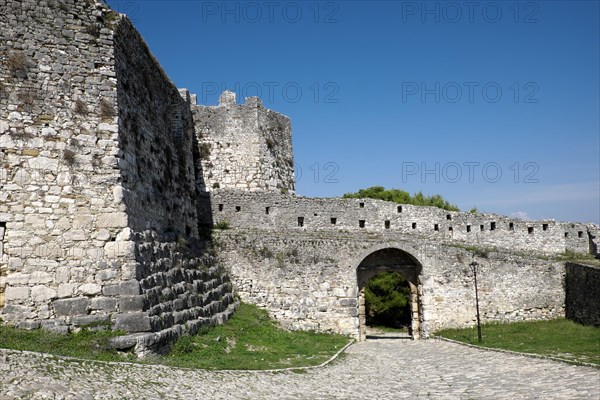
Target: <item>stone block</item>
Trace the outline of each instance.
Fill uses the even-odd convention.
[[[31,292],[31,297],[34,302],[43,303],[53,299],[57,298],[57,290],[42,285],[32,287]]]
[[[89,295],[91,296],[96,295],[100,293],[102,289],[100,285],[91,283],[87,283],[89,284],[84,284],[79,287],[79,292],[84,295]]]
[[[90,304],[92,310],[98,310],[102,311],[111,312],[115,311],[117,306],[117,299],[108,297],[97,297],[92,299]]]
[[[106,213],[100,214],[97,218],[96,223],[96,227],[101,228],[124,228],[128,226],[128,215],[124,212],[114,212],[112,213]]]
[[[141,292],[140,285],[138,281],[136,280],[132,280],[124,282],[123,282],[119,284],[119,290],[118,294],[122,296],[135,295],[139,295]]]
[[[92,324],[102,322],[109,321],[109,314],[94,314],[92,315],[79,315],[71,317],[70,322],[75,325],[80,326]]]
[[[102,291],[103,295],[110,296],[118,296],[120,293],[120,285],[118,284],[113,284],[109,285],[104,286]]]
[[[151,330],[150,318],[147,313],[139,312],[132,312],[134,313],[118,314],[113,316],[113,329],[118,330],[122,330],[130,333],[141,332],[147,332]]]
[[[76,284],[68,283],[60,283],[58,287],[57,294],[59,298],[71,297],[73,294],[77,286]]]
[[[135,296],[120,296],[119,301],[119,310],[122,312],[139,311],[143,311],[147,303],[147,299],[145,295],[139,295]]]
[[[5,291],[5,297],[6,301],[21,301],[29,299],[30,291],[29,287],[18,287],[8,286]]]
[[[124,257],[127,258],[133,258],[135,249],[135,243],[131,241],[117,241],[113,242],[107,242],[104,247],[105,257],[108,259],[112,259]]]
[[[10,285],[27,285],[29,282],[30,278],[30,274],[18,273],[13,273],[15,274],[10,274],[7,278],[7,284]]]
[[[46,272],[33,272],[31,275],[29,282],[31,284],[47,284],[53,281],[52,275]]]
[[[82,297],[80,298],[67,299],[61,300],[57,300],[53,302],[53,304],[56,316],[66,316],[83,315],[88,314],[88,309],[90,301],[86,298]]]

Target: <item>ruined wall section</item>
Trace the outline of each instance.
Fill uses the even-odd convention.
[[[264,108],[259,98],[247,98],[245,104],[237,104],[235,93],[225,92],[220,96],[219,105],[215,107],[199,106],[193,107],[195,127],[199,140],[199,150],[205,182],[199,185],[200,190],[205,191],[221,188],[226,188],[247,191],[262,191],[293,192],[295,187],[291,130],[291,123],[288,117]]]
[[[596,266],[573,263],[567,263],[566,266],[565,296],[566,308],[566,317],[581,324],[600,327],[600,267]]]
[[[0,224],[5,227],[1,272],[6,274],[0,281],[6,285],[2,318],[7,322],[27,327],[46,326],[63,330],[68,323],[77,325],[107,319],[115,301],[102,302],[92,299],[101,294],[103,285],[121,280],[121,265],[105,256],[105,246],[128,223],[124,207],[110,190],[119,180],[116,105],[116,84],[112,43],[112,23],[117,15],[100,4],[87,1],[18,1],[0,0],[0,145]]]
[[[597,235],[597,226],[578,223],[565,223],[553,221],[525,221],[492,214],[477,214],[447,211],[439,208],[404,205],[372,199],[306,198],[274,193],[247,193],[229,190],[216,190],[211,193],[212,216],[215,222],[227,221],[231,227],[245,229],[260,229],[285,232],[328,232],[332,234],[343,232],[387,233],[403,236],[408,235],[418,238],[434,239],[441,242],[484,249],[502,248],[517,252],[532,252],[559,255],[567,250],[579,253],[590,253],[590,236]]]

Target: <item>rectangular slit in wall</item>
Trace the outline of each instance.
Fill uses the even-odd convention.
[[[417,223],[412,223],[412,229],[416,229],[417,225]]]
[[[221,211],[223,211],[224,206],[223,204],[219,204],[218,206],[218,210]]]
[[[265,214],[267,214],[267,216],[270,212],[270,207],[266,207],[265,210]]]
[[[511,222],[509,224],[509,230],[512,231],[514,230],[514,224],[515,223]]]
[[[490,225],[490,230],[495,230],[496,228],[496,222],[491,222]]]
[[[528,227],[527,230],[528,230],[528,234],[533,234],[534,230],[534,228],[532,227]]]
[[[240,212],[241,210],[241,206],[236,206],[235,209],[236,212]]]
[[[402,213],[403,208],[401,207],[403,206],[397,206],[397,211],[398,213]]]
[[[467,225],[466,227],[466,231],[469,232],[471,232],[471,225]]]
[[[569,234],[568,232],[564,232],[564,237],[567,238],[568,238]]]
[[[434,231],[439,231],[439,224],[434,224]]]
[[[298,225],[299,227],[303,227],[304,225],[304,217],[298,217]]]
[[[449,226],[448,229],[448,231],[453,231],[453,227],[451,226]]]
[[[452,218],[451,214],[447,214],[446,217],[447,220],[452,220]]]
[[[583,231],[578,231],[578,237],[581,238],[583,237]]]
[[[365,220],[359,220],[359,226],[360,228],[364,228],[365,226]]]
[[[480,231],[484,231],[484,225],[480,225]]]
[[[336,225],[337,221],[337,218],[330,218],[330,221],[332,225]]]
[[[364,202],[360,202],[359,205],[360,208],[364,208],[364,204],[365,206]]]
[[[385,230],[386,229],[390,229],[390,221],[388,220],[387,219],[384,223]]]
[[[548,229],[548,224],[544,224],[542,225],[543,231],[547,231]]]

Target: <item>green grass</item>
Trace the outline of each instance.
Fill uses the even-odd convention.
[[[70,333],[66,335],[49,332],[40,329],[34,330],[24,330],[0,324],[0,348],[31,351],[72,357],[105,361],[128,361],[135,360],[135,356],[131,354],[121,354],[108,346],[109,339],[122,334],[121,332],[107,331],[96,331],[87,329],[83,329],[76,333]]]
[[[138,360],[133,353],[119,353],[108,346],[109,339],[123,333],[108,331],[96,331],[84,329],[77,333],[56,334],[42,330],[22,330],[0,324],[0,348],[32,351],[79,358],[106,361],[123,361],[217,370],[222,369],[273,369],[319,365],[330,358],[351,340],[347,337],[340,335],[320,334],[312,332],[282,330],[274,321],[269,319],[267,312],[251,305],[241,304],[235,314],[226,324],[205,329],[195,336],[183,336],[173,347],[170,354]]]
[[[510,350],[519,352],[539,354],[563,359],[569,361],[576,361],[596,364],[600,365],[600,328],[581,325],[566,319],[558,319],[547,321],[519,322],[502,324],[498,323],[482,325],[482,333],[483,341],[480,345],[477,341],[477,331],[476,327],[464,329],[454,329],[442,330],[436,333],[439,336],[471,344],[479,345],[484,347]]]
[[[348,343],[350,339],[344,336],[301,331],[285,331],[278,327],[275,322],[269,319],[266,311],[247,304],[242,304],[228,323],[202,332],[192,337],[184,337],[179,340],[165,360],[169,365],[209,369],[272,369],[318,365],[327,360]]]

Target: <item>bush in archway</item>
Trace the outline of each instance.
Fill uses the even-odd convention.
[[[383,272],[374,276],[368,283],[365,288],[365,302],[367,325],[379,325],[391,327],[400,327],[409,325],[411,320],[410,311],[410,288],[404,277],[399,272]]]

